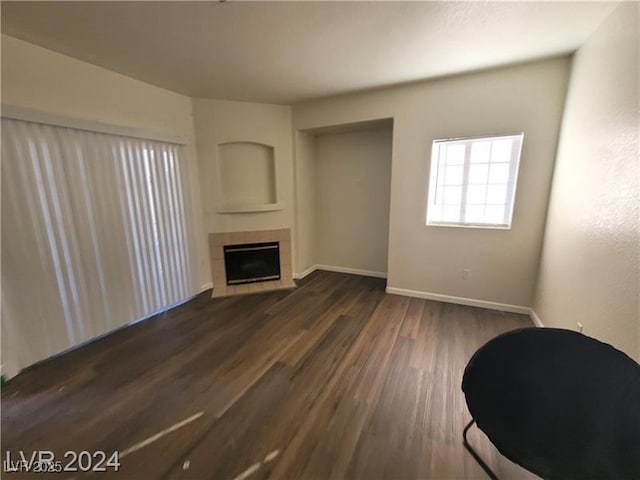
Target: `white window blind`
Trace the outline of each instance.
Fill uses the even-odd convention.
[[[426,225],[441,225],[510,228],[512,218],[523,133],[513,135],[506,135],[487,137],[438,140],[433,141]]]
[[[10,376],[25,366],[79,344],[132,321],[160,311],[198,292],[190,210],[186,195],[188,166],[178,145],[2,118],[2,325],[3,367]]]

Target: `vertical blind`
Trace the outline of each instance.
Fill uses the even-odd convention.
[[[184,193],[187,187],[188,166],[178,145],[2,118],[2,371],[10,376],[26,366],[177,303],[197,292],[191,210]]]

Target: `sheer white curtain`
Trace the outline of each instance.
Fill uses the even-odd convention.
[[[191,215],[186,193],[188,166],[178,145],[2,118],[2,372],[11,376],[26,366],[186,299],[198,291]]]

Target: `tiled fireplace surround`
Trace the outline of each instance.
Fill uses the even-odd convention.
[[[296,287],[292,279],[291,244],[291,236],[290,229],[278,229],[276,230],[267,230],[240,232],[210,233],[209,238],[211,265],[214,286],[212,298],[216,298],[234,295]],[[279,242],[280,264],[281,276],[280,280],[237,285],[227,285],[224,258],[224,246],[263,242],[275,242]]]

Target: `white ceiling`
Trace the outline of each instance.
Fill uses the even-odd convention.
[[[289,104],[312,98],[453,74],[567,53],[575,50],[617,5],[609,2],[294,2],[228,2],[2,2],[2,32],[111,70],[190,96]]]

